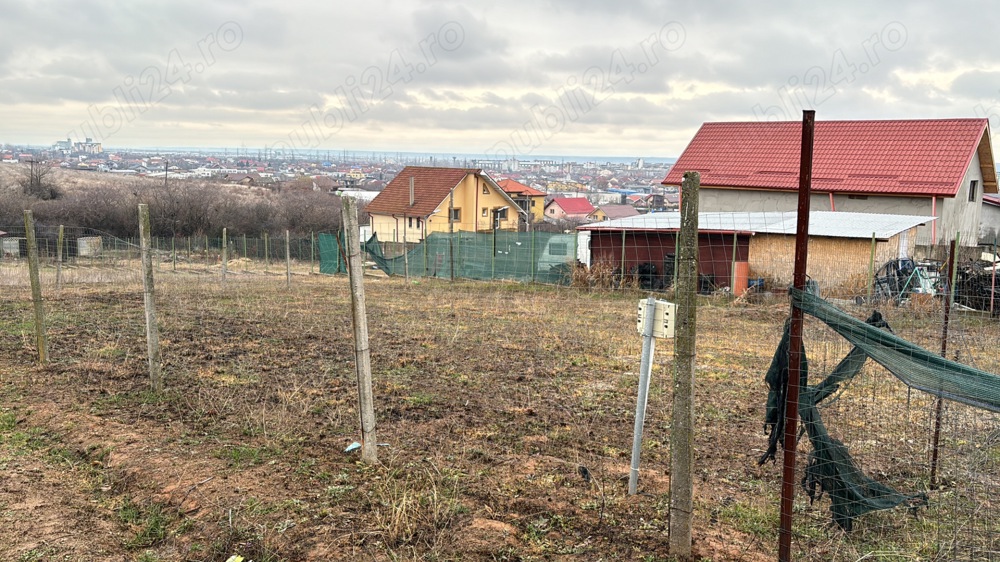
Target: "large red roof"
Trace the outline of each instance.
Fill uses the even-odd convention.
[[[479,174],[481,169],[473,169],[407,166],[367,205],[366,212],[378,214],[405,214],[411,216],[426,216],[433,212],[445,199],[453,189],[469,174]],[[409,192],[410,177],[414,178],[414,205],[410,205]]]
[[[931,196],[955,196],[963,180],[967,168],[978,150],[984,177],[984,192],[998,192],[987,119],[961,119],[857,121],[817,121],[815,127],[812,189],[819,191]],[[703,125],[663,181],[664,185],[680,185],[685,171],[699,171],[703,187],[797,190],[802,136],[800,122],[720,122]]]

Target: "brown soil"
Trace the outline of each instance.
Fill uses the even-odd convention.
[[[30,294],[24,287],[5,287],[0,326],[0,461],[5,477],[0,489],[0,560],[147,560],[223,561],[235,553],[255,562],[283,560],[667,560],[671,345],[660,340],[646,425],[639,496],[626,494],[640,344],[633,316],[639,295],[604,294],[530,286],[370,279],[366,283],[380,462],[370,467],[343,449],[359,438],[349,295],[344,277],[298,276],[288,291],[282,278],[226,283],[161,274],[157,301],[167,390],[159,395],[148,391],[141,289],[131,284],[46,289],[51,363],[35,367]],[[773,560],[779,469],[754,463],[766,441],[761,431],[765,389],[761,381],[779,336],[786,305],[732,309],[708,304],[699,309],[695,542],[696,560]],[[765,531],[756,535],[743,512],[763,514]]]

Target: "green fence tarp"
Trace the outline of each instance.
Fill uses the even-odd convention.
[[[995,412],[1000,412],[1000,376],[949,360],[890,333],[873,327],[849,315],[818,296],[791,289],[792,302],[806,313],[822,321],[910,387],[947,399]]]
[[[320,265],[319,269],[320,273],[327,274],[347,273],[346,253],[342,251],[342,233],[335,234],[329,233],[321,233],[317,235],[318,240],[320,259]]]
[[[908,386],[936,396],[994,412],[1000,412],[1000,376],[949,360],[896,336],[876,311],[864,322],[851,316],[814,294],[791,288],[792,304],[824,323],[854,345],[851,351],[820,384],[808,386],[808,366],[803,345],[798,411],[813,448],[807,463],[803,484],[812,499],[825,492],[830,495],[833,519],[846,530],[850,530],[854,519],[868,512],[904,505],[914,508],[927,503],[926,494],[903,494],[864,475],[843,443],[831,437],[822,421],[817,406],[843,383],[854,377],[868,358],[877,362]],[[784,435],[784,404],[788,380],[789,328],[787,324],[765,379],[770,389],[765,413],[765,429],[770,431],[769,448],[759,460],[760,464],[775,458],[775,452]]]
[[[569,284],[572,279],[572,271],[576,262],[576,234],[537,232],[515,232],[498,230],[494,232],[480,232],[432,233],[405,254],[390,258],[385,256],[383,247],[396,246],[391,242],[381,242],[375,234],[364,245],[366,256],[388,275],[422,277],[451,278],[454,267],[454,277],[470,279],[488,280],[501,279],[552,284]],[[327,254],[323,253],[324,244],[321,237],[321,272],[337,273],[336,263],[326,267]],[[329,260],[342,259],[336,255],[330,255]]]
[[[829,435],[820,415],[818,404],[838,389],[840,385],[856,376],[868,357],[860,348],[854,347],[821,383],[813,386],[808,385],[808,361],[802,345],[798,412],[813,449],[809,454],[802,484],[812,501],[818,499],[825,491],[830,497],[833,520],[845,530],[850,531],[856,518],[869,512],[893,508],[902,505],[913,507],[926,504],[928,498],[923,494],[905,494],[866,476],[850,455],[846,445]],[[778,445],[784,440],[785,401],[789,374],[788,368],[790,341],[790,322],[786,322],[783,335],[765,378],[770,390],[766,408],[765,429],[770,435],[768,448],[757,464],[774,460]],[[875,329],[890,327],[876,310],[864,324]]]

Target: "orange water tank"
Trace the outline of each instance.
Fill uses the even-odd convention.
[[[738,296],[742,295],[748,289],[749,270],[749,263],[737,261],[735,264],[733,295]]]

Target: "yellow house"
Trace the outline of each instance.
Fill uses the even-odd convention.
[[[503,179],[496,182],[500,187],[517,202],[520,208],[528,213],[532,222],[539,222],[544,220],[544,210],[546,193],[533,188],[511,179]]]
[[[412,243],[419,242],[432,232],[477,232],[498,230],[517,230],[521,221],[526,219],[526,214],[517,204],[496,182],[480,169],[406,166],[365,208],[370,217],[372,230],[382,242]]]

